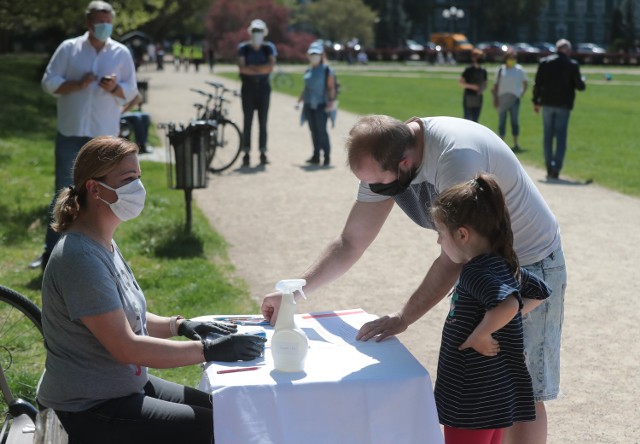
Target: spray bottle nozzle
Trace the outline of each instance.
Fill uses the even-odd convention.
[[[279,291],[286,294],[292,294],[296,291],[299,291],[303,298],[306,299],[306,296],[301,288],[306,285],[306,279],[287,279],[278,281],[275,288]]]

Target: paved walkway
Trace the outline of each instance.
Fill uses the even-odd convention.
[[[549,404],[549,443],[639,443],[640,427],[637,413],[640,329],[634,313],[636,287],[631,280],[637,269],[640,234],[636,223],[640,218],[640,201],[605,190],[596,185],[583,186],[566,181],[546,183],[543,170],[526,168],[560,220],[569,270],[563,343],[562,384],[564,398]],[[292,97],[273,93],[269,120],[269,165],[265,167],[235,168],[210,178],[209,188],[194,191],[195,200],[213,226],[229,242],[229,254],[239,277],[245,280],[257,301],[272,290],[278,280],[298,276],[341,229],[355,197],[357,182],[346,166],[343,139],[358,117],[340,110],[336,126],[330,133],[333,147],[331,168],[309,167],[304,162],[312,152],[308,128],[300,126]],[[420,281],[438,251],[435,233],[420,229],[395,208],[382,232],[360,261],[344,277],[312,294],[308,301],[300,304],[299,312],[361,307],[369,312],[381,315],[397,310]],[[206,88],[204,80],[222,81],[230,87],[239,88],[239,83],[210,75],[206,70],[175,73],[170,66],[166,72],[140,71],[139,78],[149,78],[149,102],[146,107],[155,122],[187,122],[194,114],[193,103],[199,100],[199,95],[189,92],[188,87]],[[448,306],[444,301],[399,337],[435,378],[441,327]],[[242,115],[238,98],[232,106],[230,117],[241,123]],[[258,164],[254,139],[252,165]]]

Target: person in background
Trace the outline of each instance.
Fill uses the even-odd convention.
[[[491,175],[480,174],[473,179],[447,189],[437,197],[431,211],[438,234],[438,244],[454,263],[462,264],[459,278],[452,293],[450,309],[443,329],[434,393],[440,421],[444,426],[445,444],[485,444],[502,443],[503,430],[517,422],[535,420],[535,409],[531,378],[527,369],[524,354],[522,317],[542,303],[551,292],[543,281],[520,266],[513,245],[513,236],[508,210],[498,183]]]
[[[115,18],[115,12],[110,4],[103,1],[91,1],[85,11],[85,25],[88,31],[84,35],[63,41],[55,51],[47,66],[41,82],[44,90],[57,97],[57,131],[55,143],[55,193],[51,202],[49,211],[51,215],[59,191],[70,184],[72,179],[71,166],[80,148],[93,137],[104,135],[119,135],[121,108],[138,94],[134,63],[130,52],[126,46],[110,38]],[[31,268],[45,268],[50,254],[59,236],[47,225],[44,250],[40,257],[30,264]]]
[[[478,122],[481,113],[483,93],[487,85],[487,71],[480,64],[484,54],[480,49],[474,49],[471,54],[471,64],[463,72],[459,80],[460,86],[464,89],[463,96],[463,110],[464,118],[476,122]]]
[[[186,44],[182,45],[182,61],[185,72],[188,72],[190,66],[193,62],[193,45],[189,43],[190,44]]]
[[[227,323],[190,321],[178,315],[164,317],[148,312],[145,296],[113,238],[118,225],[139,216],[144,207],[146,192],[142,183],[136,144],[121,138],[105,136],[92,139],[82,147],[74,163],[72,184],[61,192],[56,203],[53,227],[61,236],[52,253],[42,281],[42,325],[47,348],[46,368],[37,395],[38,404],[55,411],[72,442],[135,444],[149,442],[211,443],[213,435],[213,414],[210,395],[193,388],[173,383],[148,374],[147,367],[172,368],[212,361],[252,360],[263,352],[265,339],[258,336],[236,333],[236,326]],[[168,339],[177,336],[188,337],[191,341],[177,341]]]
[[[545,401],[556,399],[559,394],[560,372],[560,347],[567,273],[558,222],[537,188],[509,147],[490,129],[468,120],[445,116],[413,118],[405,123],[383,114],[362,117],[350,131],[346,146],[349,165],[353,173],[360,181],[356,200],[340,233],[299,277],[306,279],[305,291],[307,295],[345,274],[362,256],[380,232],[395,204],[420,227],[435,230],[430,208],[438,195],[452,186],[473,179],[480,171],[494,175],[504,193],[514,236],[514,249],[522,266],[544,280],[553,292],[539,308],[527,314],[524,323],[527,366],[533,377],[534,396],[536,403],[536,421],[517,423],[504,431],[509,443],[526,444],[540,444],[546,442],[547,424]],[[402,333],[444,298],[458,279],[461,267],[442,250],[407,301],[398,311],[363,325],[355,338],[366,341],[373,338],[377,341]],[[281,294],[276,292],[264,296],[261,312],[273,325],[276,321],[281,301]]]
[[[204,55],[203,51],[202,44],[198,43],[194,43],[191,48],[192,54],[192,63],[194,64],[196,73],[197,72],[199,72],[199,68],[200,64],[202,64],[204,59]]]
[[[260,165],[268,165],[267,150],[267,121],[271,92],[270,75],[276,62],[277,52],[275,45],[263,39],[268,35],[268,29],[265,22],[259,19],[254,19],[248,29],[251,40],[243,42],[238,46],[237,57],[237,62],[242,83],[241,89],[242,105],[244,115],[243,128],[243,167],[250,167],[251,132],[254,113],[258,113],[259,135],[258,140],[260,156]]]
[[[327,122],[330,114],[333,109],[336,98],[335,78],[332,68],[327,64],[323,46],[321,42],[314,42],[309,47],[307,53],[310,65],[304,74],[304,88],[297,102],[297,108],[303,102],[302,120],[308,122],[313,144],[313,155],[306,162],[312,165],[318,165],[320,161],[320,154],[322,151],[324,155],[323,166],[330,166],[330,153],[331,149],[329,136],[327,130]]]
[[[214,69],[215,61],[215,51],[214,44],[210,42],[207,42],[206,45],[206,51],[205,51],[210,73],[213,73]]]
[[[506,123],[507,115],[509,115],[513,140],[513,145],[512,150],[517,153],[521,150],[518,143],[518,138],[520,130],[519,121],[519,116],[520,102],[527,89],[528,83],[526,74],[521,65],[517,64],[517,54],[513,49],[509,49],[505,55],[505,63],[498,68],[494,81],[494,85],[492,89],[493,103],[498,112],[499,120],[499,129],[498,133],[504,141],[506,133]]]
[[[573,108],[575,99],[575,90],[584,91],[587,87],[581,74],[578,62],[570,58],[572,48],[570,42],[564,38],[556,42],[556,53],[541,59],[536,73],[532,99],[534,111],[537,115],[542,107],[543,129],[543,149],[548,178],[557,180],[562,169],[567,146],[567,137],[570,114]]]
[[[165,50],[164,46],[162,42],[158,42],[157,44],[156,42],[156,67],[157,71],[163,71],[164,69],[164,62]]]
[[[172,51],[173,61],[176,72],[179,71],[181,65],[183,60],[183,46],[181,42],[177,40],[173,42],[172,47]]]
[[[149,114],[141,110],[140,106],[143,102],[143,96],[139,91],[135,98],[124,107],[121,116],[133,130],[136,144],[138,145],[140,153],[150,153],[151,149],[147,146],[148,132],[151,120]],[[135,106],[139,109],[134,110]]]

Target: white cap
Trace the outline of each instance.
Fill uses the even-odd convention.
[[[322,42],[313,42],[309,47],[307,53],[308,54],[323,54],[324,50],[324,48],[322,44]]]
[[[253,19],[248,29],[249,33],[250,33],[254,30],[261,30],[264,32],[265,36],[268,34],[268,29],[266,24],[263,20],[259,19]]]
[[[561,39],[556,42],[556,50],[566,47],[569,49],[573,48],[572,47],[571,43],[569,40],[565,39]]]

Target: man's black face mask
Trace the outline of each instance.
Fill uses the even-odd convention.
[[[369,184],[371,191],[377,194],[388,196],[395,196],[402,193],[402,192],[406,191],[412,181],[417,175],[417,168],[410,170],[407,174],[407,176],[400,182],[400,168],[399,171],[398,179],[392,182],[385,184],[379,183],[375,183]]]

